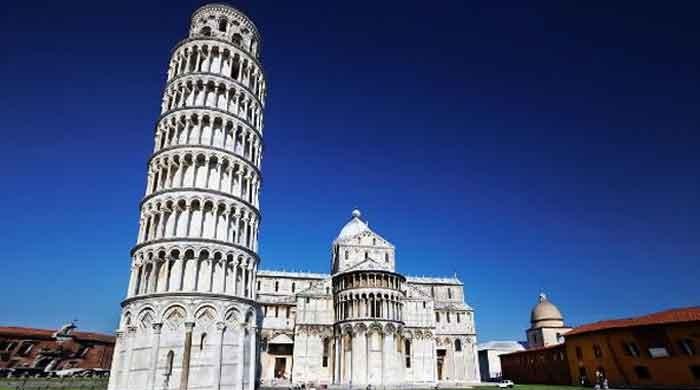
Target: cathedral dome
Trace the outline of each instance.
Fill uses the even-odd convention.
[[[341,230],[337,237],[334,241],[341,241],[354,236],[364,231],[370,230],[368,226],[365,222],[360,219],[361,215],[359,210],[355,209],[352,213],[352,218],[345,225]]]
[[[548,300],[547,296],[542,292],[539,297],[539,301],[532,310],[531,315],[531,323],[533,328],[545,326],[563,326],[564,323],[562,314],[556,306]]]

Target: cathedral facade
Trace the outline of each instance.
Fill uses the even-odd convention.
[[[192,16],[188,37],[175,46],[170,59],[160,115],[156,124],[154,151],[149,160],[146,193],[140,205],[140,222],[137,242],[131,253],[131,274],[121,314],[108,390],[214,389],[251,390],[261,384],[313,383],[348,386],[462,383],[479,382],[473,309],[465,303],[463,284],[455,277],[429,278],[405,276],[395,271],[395,246],[372,230],[356,209],[332,244],[330,274],[280,272],[259,269],[258,242],[264,111],[267,85],[260,59],[261,38],[255,25],[240,11],[227,5],[215,4],[200,7]]]

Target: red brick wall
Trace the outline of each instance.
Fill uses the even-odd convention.
[[[517,384],[568,384],[572,383],[572,378],[570,374],[566,353],[566,348],[563,344],[549,347],[500,355],[503,378],[512,380]]]

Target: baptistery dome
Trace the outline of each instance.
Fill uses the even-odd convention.
[[[532,328],[536,328],[546,326],[563,326],[564,322],[563,317],[559,309],[552,303],[548,299],[546,295],[543,292],[539,297],[539,301],[534,307],[531,312],[531,322]]]

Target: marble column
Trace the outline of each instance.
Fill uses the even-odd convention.
[[[112,390],[119,387],[118,379],[121,376],[120,371],[121,368],[119,364],[121,360],[121,349],[123,348],[124,338],[124,333],[122,330],[118,330],[114,333],[116,334],[115,343],[113,350],[113,355],[111,369],[110,371],[111,373],[108,384],[108,390]]]
[[[194,322],[185,322],[185,338],[181,377],[180,385],[179,390],[187,390],[188,386],[190,365],[190,361],[192,341],[192,331],[194,326]]]
[[[251,326],[250,331],[250,335],[249,346],[250,350],[249,359],[250,363],[249,372],[249,384],[250,390],[254,390],[256,388],[255,383],[256,378],[257,356],[257,342],[256,344],[257,329],[255,326]]]
[[[223,349],[223,339],[226,326],[224,322],[217,322],[216,326],[217,332],[217,337],[215,365],[215,390],[219,390],[221,386],[222,367]]]
[[[244,386],[243,385],[243,370],[244,360],[245,328],[242,326],[238,329],[239,333],[239,354],[236,379],[237,377],[240,385],[239,390],[243,390]]]
[[[162,327],[162,323],[152,323],[153,334],[152,357],[151,387],[150,385],[151,390],[156,390],[157,386],[157,382],[158,360],[160,343],[160,339]]]
[[[125,378],[124,383],[124,388],[129,389],[130,387],[129,382],[132,363],[133,351],[135,334],[137,329],[136,326],[128,326],[127,329],[127,340],[128,346],[126,362],[126,366],[124,369],[125,372],[124,377]]]

